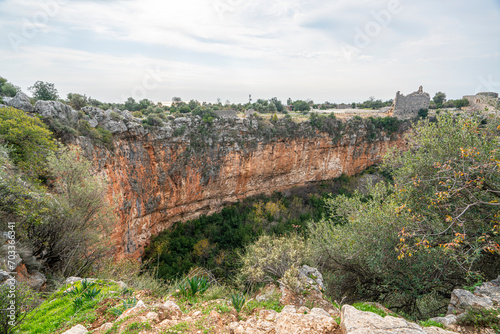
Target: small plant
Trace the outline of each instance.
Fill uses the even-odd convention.
[[[75,311],[82,307],[84,303],[84,300],[80,297],[78,297],[73,300],[73,306],[75,310]]]
[[[231,297],[231,301],[233,306],[238,313],[240,312],[246,301],[246,299],[244,295],[242,294],[232,294]]]
[[[136,306],[137,302],[137,300],[134,296],[133,298],[129,298],[123,301],[123,303],[121,306],[109,309],[109,312],[115,315],[115,316],[119,316],[125,311]]]
[[[467,310],[464,315],[460,317],[458,321],[459,325],[468,326],[472,326],[476,328],[480,327],[485,328],[494,328],[497,332],[500,328],[500,320],[499,316],[500,314],[500,310],[490,310],[482,308],[474,307]]]
[[[365,311],[374,313],[384,317],[388,314],[387,313],[373,305],[365,303],[354,303],[352,306],[361,311]]]
[[[140,323],[138,322],[134,322],[127,325],[127,326],[124,332],[124,333],[129,334],[136,334],[142,331],[149,330],[153,329],[149,323],[149,322]]]
[[[209,285],[207,278],[203,277],[195,276],[190,279],[188,277],[187,282],[185,282],[180,284],[179,286],[180,294],[186,297],[194,297],[199,291],[199,294],[203,294],[208,289]]]
[[[428,321],[420,321],[419,324],[420,326],[425,327],[437,327],[441,328],[446,329],[444,325],[444,324],[436,322],[437,321],[430,320],[426,320]]]
[[[84,297],[84,300],[91,300],[95,298],[101,291],[101,290],[96,287],[93,287],[90,289],[85,290],[82,294],[83,299]]]

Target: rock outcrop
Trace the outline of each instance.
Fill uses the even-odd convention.
[[[105,175],[109,183],[109,200],[116,204],[120,223],[114,229],[113,239],[118,257],[140,257],[151,237],[168,228],[176,221],[184,221],[219,211],[225,204],[233,203],[246,197],[263,193],[267,194],[337,177],[342,174],[353,175],[380,161],[387,149],[396,146],[403,146],[402,135],[408,123],[401,123],[398,131],[390,134],[370,121],[357,118],[346,121],[328,119],[328,126],[315,127],[308,121],[298,124],[289,119],[282,119],[277,122],[266,122],[257,117],[251,116],[245,119],[234,117],[209,120],[196,116],[191,116],[169,119],[152,126],[144,120],[133,117],[130,112],[87,107],[78,112],[59,102],[51,101],[38,101],[35,106],[35,112],[47,118],[53,118],[68,127],[107,130],[113,134],[112,143],[102,145],[87,137],[77,137],[76,142],[83,147],[86,155],[93,160],[98,171]]]
[[[357,309],[349,305],[343,305],[341,313],[341,329],[343,334],[364,334],[368,333],[375,334],[384,334],[388,333],[401,334],[450,334],[455,333],[436,327],[428,327],[424,328],[414,323],[412,323],[404,319],[391,316],[383,317],[374,313],[356,310]]]
[[[263,193],[267,194],[338,177],[342,174],[353,175],[380,161],[385,152],[392,146],[403,145],[401,133],[391,136],[382,134],[374,141],[367,140],[367,131],[362,124],[346,123],[346,129],[336,138],[326,133],[320,133],[306,125],[290,130],[289,137],[266,138],[267,133],[259,134],[259,122],[255,120],[217,120],[208,128],[199,117],[178,119],[155,131],[144,133],[134,130],[115,135],[114,144],[116,151],[111,153],[82,142],[87,151],[110,181],[109,198],[117,203],[119,209],[120,223],[115,229],[114,240],[117,246],[116,253],[125,256],[139,257],[151,237],[168,228],[175,222],[194,219],[201,215],[214,213],[226,205],[247,197]]]
[[[20,92],[16,94],[14,98],[7,100],[5,103],[10,106],[27,112],[32,112],[33,110],[34,109],[29,97],[25,94],[21,92]]]

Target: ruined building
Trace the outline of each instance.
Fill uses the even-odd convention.
[[[430,102],[430,94],[423,92],[423,88],[424,87],[420,86],[418,91],[412,93],[406,96],[403,95],[398,91],[394,100],[394,102],[391,108],[388,112],[390,116],[396,117],[399,119],[409,119],[417,117],[419,110],[424,109],[428,109]]]
[[[494,92],[482,92],[475,95],[464,96],[464,99],[467,99],[469,102],[469,109],[477,111],[482,111],[486,109],[498,108],[499,102],[500,104],[499,94]]]

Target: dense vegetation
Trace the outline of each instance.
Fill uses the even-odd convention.
[[[164,231],[153,239],[145,254],[145,259],[149,260],[149,268],[156,270],[158,277],[169,280],[182,276],[188,272],[194,267],[203,267],[209,269],[216,277],[229,283],[228,278],[233,277],[240,267],[238,256],[243,250],[244,246],[256,241],[259,236],[264,234],[275,235],[284,235],[292,233],[298,233],[303,235],[307,233],[306,223],[311,220],[318,221],[326,215],[325,200],[331,192],[340,193],[346,193],[347,177],[342,177],[335,181],[322,183],[317,188],[301,191],[297,189],[293,195],[287,197],[280,193],[269,196],[262,195],[254,198],[249,198],[240,203],[224,208],[221,212],[184,223],[176,223],[172,229]]]

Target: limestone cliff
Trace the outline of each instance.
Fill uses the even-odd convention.
[[[306,124],[297,125],[290,121],[287,133],[277,134],[280,125],[268,124],[268,128],[263,127],[260,120],[216,120],[210,125],[195,117],[175,120],[173,127],[144,133],[128,131],[114,136],[114,153],[102,148],[89,148],[90,154],[110,181],[109,197],[116,202],[121,223],[115,228],[113,237],[116,245],[116,253],[122,256],[140,256],[150,237],[169,227],[176,221],[184,221],[215,212],[227,204],[260,193],[270,193],[309,183],[338,177],[343,173],[352,175],[379,161],[389,147],[401,144],[401,133],[395,133],[391,137],[380,131],[375,138],[370,138],[367,130],[366,121],[336,122],[341,129],[334,135],[319,131]],[[179,129],[184,129],[185,133],[177,136],[173,135]]]
[[[243,119],[236,117],[209,117],[191,116],[158,121],[153,128],[143,120],[133,117],[129,111],[109,110],[87,107],[78,112],[59,102],[38,101],[34,109],[49,125],[62,138],[69,133],[78,135],[71,140],[82,146],[86,155],[94,162],[97,170],[106,175],[109,182],[109,199],[115,203],[119,221],[113,232],[113,239],[117,256],[139,257],[150,238],[177,221],[184,221],[217,211],[225,205],[252,195],[281,191],[313,182],[335,178],[343,173],[353,175],[380,161],[387,149],[392,146],[402,146],[402,134],[408,126],[407,122],[398,121],[394,118],[376,119],[362,119],[358,117],[343,121],[330,117],[315,116],[299,125],[289,117],[271,123],[253,115]]]

